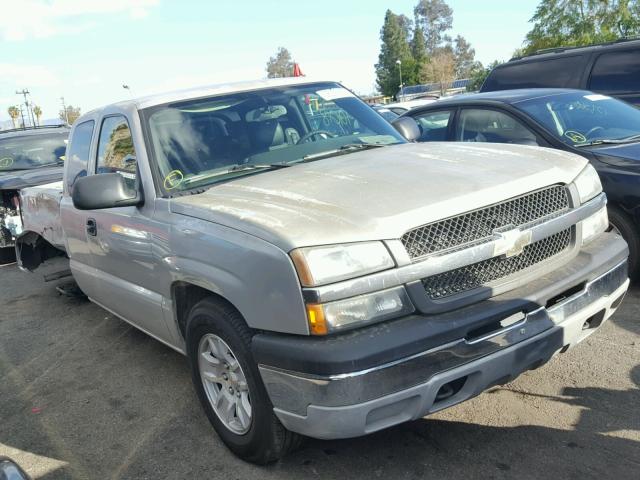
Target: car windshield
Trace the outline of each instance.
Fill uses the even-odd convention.
[[[48,165],[54,165],[60,163],[64,157],[66,148],[66,141],[69,133],[32,134],[17,136],[13,136],[5,138],[0,137],[0,171],[20,170],[37,168]]]
[[[142,119],[147,123],[152,151],[159,173],[162,187],[167,194],[200,188],[241,176],[290,166],[296,163],[351,153],[358,150],[406,142],[398,132],[378,114],[349,91],[335,83],[317,83],[311,84],[279,87],[192,100],[151,107],[143,111]]]
[[[514,103],[515,107],[523,111],[535,119],[566,144],[577,147],[609,143],[620,143],[628,141],[638,141],[640,133],[640,111],[626,103],[603,95],[584,92],[572,92],[531,99]]]

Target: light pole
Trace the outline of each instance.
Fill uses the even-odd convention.
[[[399,68],[400,84],[400,91],[401,101],[405,100],[404,99],[403,88],[402,74],[402,70],[401,67],[402,63],[400,59],[396,60],[396,64],[397,64]]]

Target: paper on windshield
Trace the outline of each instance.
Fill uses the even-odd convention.
[[[595,101],[608,100],[612,98],[604,95],[596,94],[592,94],[590,95],[585,95],[584,98],[588,100]]]
[[[315,93],[325,101],[329,101],[344,98],[354,97],[356,96],[345,88],[336,87],[332,88],[319,90]]]

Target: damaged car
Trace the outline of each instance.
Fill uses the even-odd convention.
[[[23,188],[51,183],[62,179],[63,171],[63,164],[69,130],[66,125],[55,126],[35,127],[4,131],[0,132],[0,263],[5,264],[15,261],[15,240],[22,232],[23,228],[20,210],[19,193]]]

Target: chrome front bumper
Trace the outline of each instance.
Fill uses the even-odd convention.
[[[361,371],[329,376],[320,376],[282,370],[263,365],[259,369],[273,405],[275,413],[286,428],[311,437],[328,439],[355,437],[426,415],[469,399],[493,385],[507,382],[525,371],[542,365],[558,352],[574,346],[592,333],[611,316],[621,301],[629,285],[626,260],[589,282],[580,290],[547,308],[542,307],[525,315],[520,319],[507,319],[504,327],[479,337],[458,340],[397,361]]]

